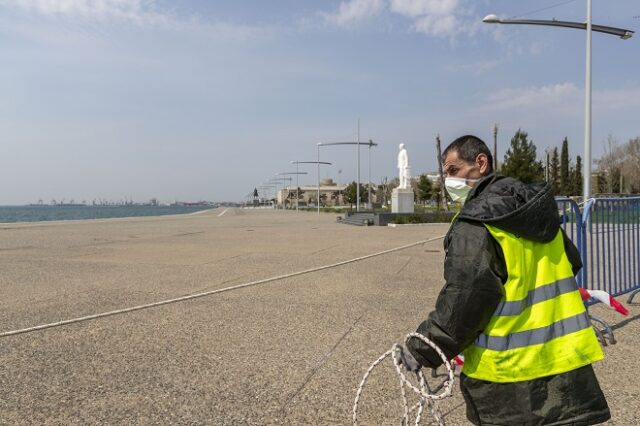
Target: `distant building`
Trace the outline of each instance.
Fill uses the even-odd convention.
[[[284,204],[286,208],[295,208],[296,204],[296,194],[299,194],[298,206],[317,206],[316,201],[318,194],[318,185],[308,185],[297,188],[294,186],[289,186],[278,191],[277,196],[277,203],[280,207]],[[320,180],[320,197],[322,206],[332,206],[344,205],[342,194],[348,185],[339,185],[329,178]]]
[[[433,184],[437,184],[439,181],[440,177],[438,173],[431,174],[429,173],[425,173],[427,177]]]

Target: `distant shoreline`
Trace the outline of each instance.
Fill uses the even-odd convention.
[[[47,222],[70,221],[125,218],[146,217],[196,213],[216,208],[210,205],[188,206],[178,205],[166,206],[131,205],[127,206],[89,206],[75,205],[71,206],[35,205],[25,206],[0,206],[0,224],[5,225],[9,224]]]

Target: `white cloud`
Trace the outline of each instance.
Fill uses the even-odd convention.
[[[436,37],[453,37],[461,33],[471,35],[478,31],[480,19],[471,20],[467,19],[472,13],[472,4],[467,0],[349,0],[341,2],[337,11],[333,13],[320,13],[325,21],[340,26],[346,26],[366,21],[384,12],[401,17],[410,21],[409,30]]]
[[[2,0],[0,4],[7,6],[17,7],[28,11],[46,15],[78,16],[87,18],[102,19],[115,18],[139,22],[151,19],[155,20],[163,18],[163,15],[154,10],[155,0]]]
[[[413,20],[411,30],[416,32],[438,37],[448,37],[453,38],[461,34],[472,36],[482,28],[481,22],[477,17],[473,17],[473,3],[463,0],[390,0],[390,10],[394,13]]]
[[[274,27],[239,25],[233,23],[204,21],[197,16],[180,16],[165,8],[156,0],[0,0],[0,8],[4,8],[23,11],[30,15],[36,15],[53,19],[62,18],[67,18],[75,24],[96,22],[101,23],[124,22],[144,28],[148,27],[174,31],[219,39],[248,40],[259,40],[270,39],[278,31]],[[37,33],[37,28],[32,28],[28,31]]]
[[[598,90],[594,91],[593,95],[594,109],[604,109],[614,111],[625,110],[631,108],[640,108],[640,87],[629,87],[631,88],[617,89],[612,89]]]
[[[433,15],[427,15],[416,19],[412,27],[413,31],[435,36],[453,36],[461,26],[460,22],[455,15],[445,15],[441,16]]]
[[[470,74],[479,75],[488,72],[496,68],[502,61],[496,60],[488,60],[486,61],[481,61],[469,63],[456,64],[452,64],[444,66],[445,71],[472,73]]]
[[[503,89],[488,96],[487,100],[489,105],[496,109],[508,109],[516,107],[536,106],[558,104],[562,102],[573,101],[580,95],[580,90],[571,82],[562,83],[537,87],[515,88],[517,89],[509,88]]]
[[[390,0],[390,10],[395,13],[399,14],[403,16],[413,18],[424,17],[424,15],[439,16],[448,16],[454,14],[459,5],[459,0]]]
[[[490,95],[486,99],[486,104],[489,108],[497,110],[507,110],[516,109],[525,110],[540,109],[552,113],[564,113],[579,114],[583,113],[584,97],[584,89],[570,82],[561,83],[536,87],[516,88],[507,88]],[[604,113],[640,107],[640,87],[626,87],[628,88],[594,90],[592,98],[594,113]]]
[[[332,14],[323,13],[323,15],[326,20],[339,26],[343,26],[366,20],[380,13],[384,9],[385,5],[384,0],[349,0],[341,3],[337,12]]]

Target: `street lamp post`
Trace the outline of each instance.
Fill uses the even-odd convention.
[[[338,176],[339,174],[338,183],[338,188],[340,187],[341,181],[341,175],[342,169],[338,169]],[[342,191],[338,190],[338,201],[341,201],[341,192]]]
[[[550,171],[549,169],[550,163],[549,156],[550,158],[549,152],[549,148],[546,148],[545,151],[545,180],[547,183],[551,183],[550,180]]]
[[[299,190],[299,186],[298,175],[306,175],[309,173],[305,172],[299,172],[298,170],[298,166],[296,163],[296,172],[287,172],[279,173],[279,175],[296,175],[296,210],[298,213],[298,206]]]
[[[264,189],[268,189],[270,190],[276,188],[276,186],[274,185],[268,184],[264,184],[260,186],[257,188]]]
[[[360,201],[360,121],[358,118],[357,133],[357,179],[358,181],[356,189],[357,209],[357,211],[359,211]]]
[[[318,143],[317,148],[317,163],[316,161],[317,169],[317,198],[316,202],[317,206],[317,212],[319,217],[320,211],[320,146]]]
[[[360,194],[359,190],[360,182],[360,160],[359,149],[360,145],[367,145],[369,148],[369,187],[371,182],[371,162],[370,158],[371,147],[379,145],[376,143],[372,142],[372,139],[367,142],[362,142],[358,141],[350,142],[319,143],[318,144],[318,159],[319,157],[319,150],[320,146],[345,145],[357,145],[358,149],[357,175],[357,184],[356,188],[357,190],[356,211],[360,212]],[[369,189],[369,196],[370,194],[370,187]]]
[[[511,19],[503,19],[499,18],[494,14],[487,15],[483,20],[484,23],[488,23],[526,25],[533,25],[552,26],[587,30],[589,30],[589,25],[591,31],[604,33],[617,36],[623,39],[627,39],[632,37],[635,31],[620,28],[591,24],[591,0],[588,0],[587,11],[587,22],[585,23],[568,21],[550,20]]]
[[[372,210],[371,191],[371,144],[373,144],[372,140],[369,140],[368,159],[368,207],[371,211]]]
[[[320,198],[320,164],[328,165],[332,165],[332,163],[319,161],[319,147],[318,150],[318,161],[291,161],[292,164],[316,164],[317,166],[317,198],[318,196],[317,205],[317,210],[319,216],[320,210],[319,204]]]
[[[283,210],[285,206],[284,197],[284,190],[286,183],[284,182],[291,182],[293,179],[289,177],[276,177],[271,179],[270,178],[270,182],[282,182],[283,187],[282,191],[283,199]],[[276,196],[276,203],[277,201],[277,194]]]
[[[584,153],[585,159],[584,163],[583,182],[583,201],[585,201],[591,196],[591,133],[592,127],[591,120],[592,116],[591,105],[591,94],[592,90],[591,73],[592,64],[591,53],[592,48],[591,43],[591,38],[592,31],[604,33],[617,36],[624,40],[633,37],[634,31],[613,27],[592,24],[592,0],[587,0],[587,23],[565,21],[549,20],[505,19],[501,19],[493,14],[486,16],[482,21],[486,23],[497,24],[515,24],[551,26],[580,29],[586,30],[586,60],[585,83],[585,130]]]

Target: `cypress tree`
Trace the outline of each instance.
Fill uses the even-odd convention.
[[[557,147],[554,147],[551,157],[549,166],[550,170],[549,173],[550,181],[554,194],[558,195],[561,191],[560,184],[560,164],[558,151]]]
[[[561,150],[560,167],[560,194],[557,195],[570,195],[571,189],[571,184],[570,165],[569,160],[568,141],[566,136],[563,141]]]
[[[504,162],[501,168],[501,173],[505,175],[517,178],[523,182],[528,183],[536,182],[544,180],[544,169],[541,161],[536,161],[536,147],[534,143],[528,140],[528,134],[519,129],[511,140],[511,145],[504,157]]]
[[[576,165],[574,170],[573,187],[573,195],[577,195],[582,194],[583,181],[582,172],[582,168],[581,157],[578,155],[576,158]]]

